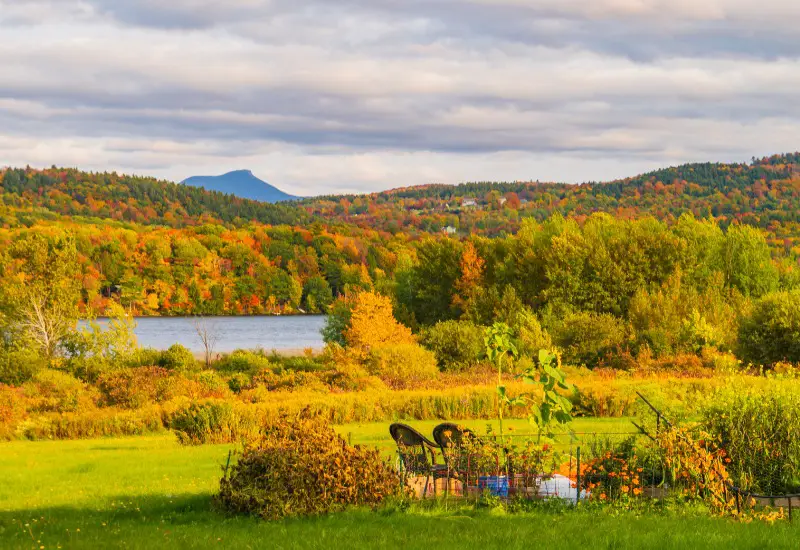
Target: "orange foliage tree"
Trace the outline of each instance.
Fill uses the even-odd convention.
[[[349,347],[363,358],[372,350],[381,347],[399,344],[412,344],[416,341],[409,328],[401,324],[394,318],[392,302],[389,298],[374,292],[363,291],[354,298],[355,303],[353,309],[349,328],[345,331],[345,339]]]
[[[480,287],[483,279],[483,273],[485,264],[485,260],[481,257],[472,242],[467,242],[463,251],[460,263],[461,276],[455,283],[455,287],[457,291],[453,299],[454,306],[462,307],[467,303]]]

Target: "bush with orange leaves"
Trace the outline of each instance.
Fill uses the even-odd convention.
[[[754,519],[770,522],[785,518],[784,508],[773,510],[768,508],[758,509],[753,499],[742,498],[742,504],[750,504],[749,508],[737,505],[735,494],[730,488],[730,477],[726,467],[730,460],[724,450],[716,448],[711,442],[712,438],[708,433],[692,431],[690,427],[682,426],[663,431],[659,434],[657,441],[663,452],[664,462],[674,486],[685,498],[702,500],[713,513],[722,516],[732,516],[744,521],[750,521]]]

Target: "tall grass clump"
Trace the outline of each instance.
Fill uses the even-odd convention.
[[[703,422],[706,430],[718,438],[718,442],[727,453],[730,462],[727,467],[734,483],[743,489],[763,494],[783,494],[800,490],[800,395],[786,391],[757,392],[751,391],[744,393],[728,388],[717,395],[703,412]]]

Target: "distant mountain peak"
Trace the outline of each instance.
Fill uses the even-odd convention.
[[[217,176],[195,176],[188,178],[180,183],[194,187],[199,187],[257,201],[272,203],[297,199],[298,197],[285,193],[254,175],[250,169],[240,169]]]

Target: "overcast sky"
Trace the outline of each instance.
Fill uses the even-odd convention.
[[[795,0],[0,0],[0,165],[60,165],[152,175],[175,180],[244,168],[294,194],[370,191],[431,182],[538,179],[573,182],[614,178],[687,161],[745,161],[754,156],[800,150],[800,3]]]

